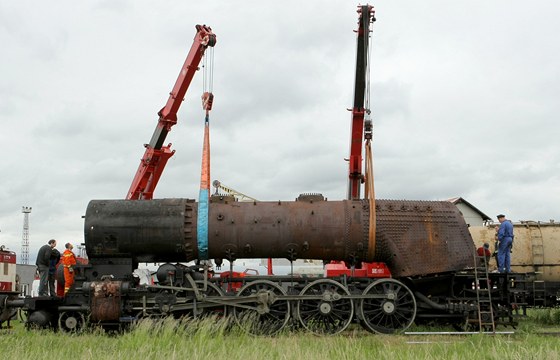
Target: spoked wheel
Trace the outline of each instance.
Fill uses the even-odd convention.
[[[413,293],[405,285],[398,281],[393,279],[381,279],[372,283],[364,290],[363,295],[381,295],[375,298],[362,299],[359,304],[359,310],[363,325],[368,331],[387,334],[401,332],[407,329],[414,321],[416,314],[416,302]]]
[[[203,318],[211,316],[222,317],[226,316],[226,306],[217,304],[214,306],[206,306],[193,309],[192,314],[194,318]],[[203,294],[204,298],[209,297],[220,297],[225,296],[223,292],[218,286],[210,282],[206,282],[207,288]],[[203,286],[204,281],[195,281],[199,286]],[[210,302],[207,303],[211,304]]]
[[[80,332],[85,326],[86,321],[83,313],[75,311],[66,311],[60,313],[58,321],[58,325],[60,330],[66,332]]]
[[[234,307],[233,314],[238,325],[247,332],[254,335],[262,335],[267,336],[275,334],[285,327],[289,320],[290,314],[290,305],[289,301],[276,299],[278,295],[286,295],[285,290],[281,287],[273,282],[265,280],[257,280],[246,285],[238,292],[237,297],[244,297],[251,296],[255,298],[250,301],[241,303]],[[249,306],[250,308],[242,307]]]
[[[301,291],[300,296],[314,297],[311,299],[303,299],[297,303],[297,314],[302,325],[308,330],[319,335],[336,334],[341,332],[346,329],[351,322],[354,314],[354,305],[351,299],[342,297],[350,295],[349,291],[341,284],[335,281],[328,279],[320,279],[309,284]]]

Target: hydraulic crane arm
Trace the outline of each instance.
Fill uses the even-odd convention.
[[[156,128],[149,143],[144,145],[146,149],[131,185],[126,198],[134,200],[141,199],[152,199],[155,188],[169,158],[173,155],[175,151],[170,149],[171,143],[165,146],[163,145],[167,135],[173,125],[177,124],[177,113],[200,62],[207,48],[215,46],[216,40],[216,36],[212,32],[211,28],[205,25],[196,25],[197,32],[194,38],[193,44],[189,52],[167,102],[165,106],[158,112],[159,118]]]
[[[356,66],[354,96],[354,104],[352,110],[352,120],[349,163],[349,182],[348,199],[360,199],[360,186],[363,180],[364,176],[362,172],[362,153],[364,129],[364,121],[365,113],[370,110],[365,108],[365,100],[368,95],[367,90],[369,85],[368,72],[368,55],[370,24],[375,21],[375,12],[372,5],[364,5],[358,7],[359,18],[357,34],[357,47]]]

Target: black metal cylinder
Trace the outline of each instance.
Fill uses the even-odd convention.
[[[210,258],[236,259],[241,258],[302,258],[332,260],[366,261],[368,241],[368,203],[360,201],[295,201],[291,202],[211,202],[209,208],[208,233],[208,253]],[[89,203],[85,218],[85,241],[88,258],[132,258],[137,262],[182,262],[198,259],[197,228],[197,203],[187,199],[160,199],[156,200],[94,200]]]

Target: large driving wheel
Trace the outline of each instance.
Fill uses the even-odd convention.
[[[266,280],[257,280],[246,285],[238,292],[237,297],[253,297],[250,301],[238,303],[234,308],[233,312],[236,322],[242,329],[251,334],[268,336],[275,334],[285,327],[289,320],[290,314],[290,301],[277,299],[277,296],[286,295],[285,290],[276,283]]]
[[[387,334],[401,332],[407,329],[414,321],[416,314],[416,302],[413,293],[405,285],[398,281],[393,279],[381,279],[372,283],[364,290],[363,295],[376,295],[378,296],[361,300],[359,306],[360,317],[363,325],[368,331]]]
[[[354,314],[354,308],[353,301],[349,298],[344,296],[350,296],[349,291],[342,284],[330,279],[319,279],[307,285],[301,292],[302,299],[297,303],[297,311],[298,317],[302,325],[308,330],[318,335],[335,334],[339,333],[346,329],[351,322]]]
[[[215,316],[221,318],[226,315],[226,306],[219,304],[214,304],[210,302],[203,300],[202,303],[205,306],[200,306],[194,309],[193,310],[191,315],[195,318],[204,318],[210,316]],[[203,292],[203,298],[214,297],[223,297],[224,295],[223,291],[215,284],[210,282],[206,282],[207,287],[205,292]],[[204,281],[196,281],[196,282],[201,292],[204,285]]]

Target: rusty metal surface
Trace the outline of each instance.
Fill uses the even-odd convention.
[[[394,276],[409,276],[440,273],[459,270],[472,265],[474,247],[473,242],[465,222],[459,210],[451,202],[439,201],[376,200],[377,226],[376,235],[377,239],[376,252],[376,260],[386,262]]]
[[[119,321],[121,313],[120,307],[121,291],[122,281],[99,281],[90,283],[91,299],[91,321],[100,321],[104,322],[111,321]]]
[[[270,258],[343,260],[349,263],[363,261],[385,261],[395,277],[438,273],[462,269],[472,264],[473,243],[462,216],[453,204],[446,202],[376,200],[377,213],[376,248],[368,257],[369,205],[368,200],[320,201],[308,199],[306,201],[276,202],[211,202],[209,208],[208,254],[210,258],[236,259],[243,258]],[[85,228],[86,248],[89,258],[132,258],[137,262],[186,262],[197,258],[198,249],[196,235],[197,203],[187,199],[163,199],[159,200],[91,200],[86,213]]]
[[[303,201],[279,202],[212,202],[209,207],[208,251],[210,258],[236,259],[243,258],[297,258],[356,261],[366,260],[368,241],[367,202],[357,201]],[[157,262],[190,261],[197,258],[196,223],[197,205],[193,200],[181,199],[164,199],[160,200],[97,200],[91,201],[86,212],[85,227],[86,250],[90,259],[101,258],[119,258],[132,257],[138,262]]]
[[[209,207],[208,251],[210,258],[236,259],[241,258],[300,258],[357,261],[366,260],[368,241],[367,201],[294,201],[288,202],[212,202]],[[195,260],[198,254],[196,234],[197,205],[193,200],[181,199],[163,199],[159,200],[95,200],[90,202],[85,216],[85,239],[87,254],[90,259],[103,258],[121,258],[132,257],[138,262],[181,262]]]
[[[209,216],[209,252],[211,258],[265,258],[269,257],[295,259],[299,258],[333,260],[365,260],[368,242],[365,236],[368,225],[363,216],[364,209],[362,201],[306,201],[284,202],[261,202],[245,203],[237,202],[226,204],[211,204]]]

